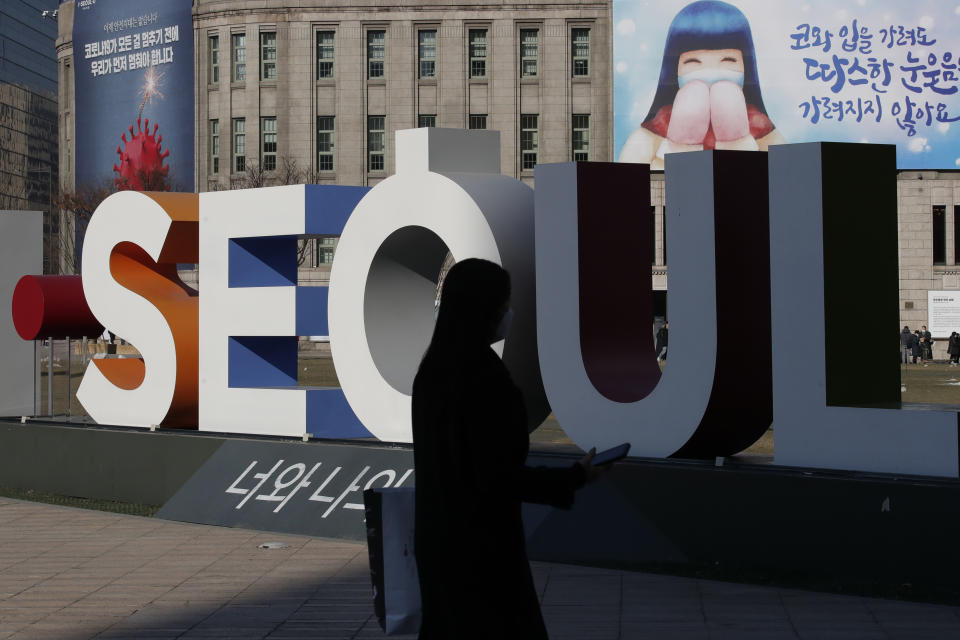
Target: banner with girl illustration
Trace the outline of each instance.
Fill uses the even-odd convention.
[[[788,3],[763,0],[614,0],[615,158],[621,161],[650,163],[653,169],[662,169],[665,153],[714,148],[761,150],[782,142],[840,141],[896,144],[899,168],[960,168],[960,36],[960,3],[937,0],[803,0]]]

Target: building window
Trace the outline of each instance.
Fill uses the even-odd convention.
[[[521,115],[521,170],[533,170],[537,163],[538,149],[538,115]]]
[[[946,218],[945,214],[946,208],[944,205],[933,206],[932,216],[933,218],[933,265],[946,265]]]
[[[276,169],[277,165],[277,121],[276,117],[265,117],[261,119],[261,167],[266,171],[272,171]]]
[[[576,28],[572,30],[572,58],[573,76],[578,77],[589,76],[590,33],[590,30],[586,28]]]
[[[533,77],[538,75],[538,29],[524,29],[520,31],[520,37],[521,75],[525,77]]]
[[[572,138],[572,151],[573,161],[578,162],[584,162],[589,160],[589,122],[590,116],[587,114],[574,114],[572,118],[573,123]]]
[[[384,162],[385,146],[385,116],[368,116],[368,171],[383,171],[385,168]]]
[[[317,143],[318,152],[317,169],[321,172],[330,172],[334,171],[334,149],[335,141],[334,116],[318,116],[317,121],[318,134]]]
[[[470,78],[484,78],[487,74],[486,68],[487,62],[487,29],[470,29],[469,33]]]
[[[210,62],[209,73],[209,82],[215,84],[219,82],[219,36],[215,35],[209,37],[208,41],[209,45],[209,58]]]
[[[323,237],[315,240],[314,251],[315,260],[313,265],[314,267],[325,266],[332,264],[334,256],[337,239],[336,237]]]
[[[330,78],[334,77],[334,53],[335,31],[319,31],[317,34],[317,78]]]
[[[385,42],[385,30],[374,30],[367,33],[367,42],[368,78],[380,78],[384,76]]]
[[[656,208],[654,205],[650,205],[650,222],[651,254],[651,265],[656,265],[656,246],[657,242],[656,231]]]
[[[239,173],[245,171],[245,118],[233,118],[233,171]]]
[[[431,127],[436,127],[436,115],[418,115],[418,128]]]
[[[419,78],[432,78],[436,77],[436,30],[419,30],[418,35]]]
[[[232,57],[233,71],[232,80],[235,82],[241,82],[246,80],[246,38],[245,34],[232,34]]]
[[[960,205],[954,205],[954,252],[955,250],[954,264],[960,265]]]
[[[213,174],[219,174],[219,168],[220,143],[219,134],[219,121],[216,119],[211,119],[209,123],[210,141],[209,145],[210,163],[210,172]]]
[[[274,80],[277,76],[276,59],[277,61],[276,38],[276,32],[261,32],[260,39],[261,80]]]
[[[471,114],[469,117],[469,129],[483,130],[487,129],[487,114]]]
[[[667,266],[667,247],[666,240],[667,236],[666,231],[666,225],[667,219],[666,212],[666,208],[664,205],[662,212],[661,224],[662,244],[662,264]]]

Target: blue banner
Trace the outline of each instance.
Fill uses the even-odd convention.
[[[76,179],[77,190],[111,183],[116,189],[194,191],[194,59],[191,0],[77,0],[74,22]]]

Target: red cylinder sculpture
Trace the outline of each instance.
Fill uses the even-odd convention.
[[[84,295],[81,276],[77,275],[51,276],[27,276],[22,277],[16,285],[12,299],[13,322],[20,337],[26,340],[53,338],[58,339],[88,337],[95,337],[103,334],[104,328],[95,318],[89,308]]]

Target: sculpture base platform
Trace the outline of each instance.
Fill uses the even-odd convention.
[[[927,477],[839,472],[730,461],[719,467],[713,462],[631,458],[619,464],[612,474],[581,491],[571,512],[527,504],[524,513],[531,559],[619,568],[691,571],[712,566],[747,575],[765,572],[811,575],[863,583],[927,585],[936,589],[955,589],[960,554],[960,480]],[[370,441],[308,441],[167,430],[148,431],[128,428],[0,419],[0,486],[97,499],[163,505],[156,516],[174,520],[354,540],[365,539],[361,492],[369,486],[413,486],[413,448]],[[534,452],[530,464],[569,465],[577,458],[572,454]]]

